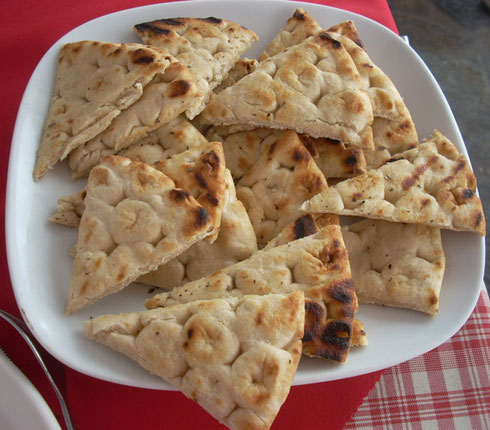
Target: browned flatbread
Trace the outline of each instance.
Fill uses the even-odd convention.
[[[238,59],[258,38],[254,32],[233,22],[222,19],[210,17],[211,18],[181,18],[161,19],[134,25],[134,31],[146,44],[165,48],[189,69],[193,74],[197,82],[201,98],[186,111],[187,116],[192,119],[204,109],[206,103],[213,89],[223,81]]]
[[[134,313],[98,317],[85,322],[85,332],[87,336],[126,355],[154,374],[171,384],[197,403],[215,418],[231,429],[269,429],[289,392],[301,355],[304,320],[304,297],[300,291],[288,295],[246,296],[239,298],[218,299],[211,301],[198,301],[166,308]]]
[[[162,52],[140,44],[120,44],[92,41],[82,41],[64,45],[61,50],[54,93],[45,124],[34,170],[34,179],[39,180],[60,160],[64,159],[74,148],[88,141],[107,128],[120,113],[134,103],[142,96],[144,87],[154,79],[165,72],[170,62]]]
[[[346,360],[351,344],[354,315],[357,310],[357,300],[353,287],[348,258],[339,225],[329,225],[314,235],[264,251],[258,251],[248,259],[220,270],[202,279],[187,283],[168,292],[158,294],[149,299],[145,304],[149,309],[197,300],[258,294],[263,295],[274,293],[286,294],[298,290],[304,291],[306,304],[305,335],[303,341],[303,352],[308,355],[326,358],[341,362]]]
[[[173,120],[195,102],[200,95],[191,74],[185,66],[167,53],[166,57],[171,63],[165,71],[146,86],[140,99],[114,119],[109,127],[92,139],[76,148],[70,153],[68,159],[73,179],[88,175],[90,169],[98,163],[103,155],[113,155],[145,138],[154,130],[159,128]]]
[[[241,178],[236,187],[238,199],[242,201],[248,213],[256,234],[259,247],[263,246],[281,231],[284,227],[298,216],[298,210],[302,203],[323,190],[327,185],[326,179],[315,163],[313,158],[295,131],[288,131],[275,140],[246,174]]]
[[[373,120],[371,106],[368,96],[362,89],[362,82],[351,57],[341,44],[328,32],[322,32],[301,43],[260,63],[256,70],[244,77],[234,85],[225,89],[217,95],[212,96],[202,115],[205,120],[214,125],[244,124],[249,126],[284,129],[291,129],[315,137],[327,137],[367,148],[373,148],[371,125]]]
[[[439,229],[417,224],[405,224],[376,220],[365,220],[343,227],[343,237],[348,250],[355,290],[360,302],[412,309],[433,315],[437,314],[441,287],[445,268],[445,258]]]
[[[257,250],[257,243],[254,230],[247,213],[242,203],[236,199],[235,186],[228,170],[226,177],[227,187],[219,231],[217,238],[212,244],[205,240],[197,243],[177,257],[153,271],[139,278],[138,282],[156,286],[160,288],[169,289],[209,275],[220,269],[232,265],[248,258]]]
[[[180,254],[196,242],[213,232],[212,219],[206,210],[186,191],[175,188],[174,182],[161,172],[143,163],[135,162],[123,157],[107,156],[91,172],[84,201],[85,209],[82,215],[78,232],[78,238],[66,313],[71,314],[105,296],[119,291],[143,274],[152,270]]]
[[[476,193],[476,178],[465,156],[459,152],[453,144],[439,132],[435,131],[433,136],[418,147],[400,154],[397,159],[365,174],[339,183],[325,190],[302,205],[302,211],[310,213],[335,213],[341,215],[350,215],[396,222],[415,223],[445,229],[476,232],[481,235],[486,235],[486,224],[481,202]]]
[[[318,33],[322,30],[321,26],[317,23],[315,19],[301,8],[298,8],[284,26],[274,38],[260,56],[258,61],[263,61],[285,50],[285,49],[298,44],[302,42],[306,39]]]

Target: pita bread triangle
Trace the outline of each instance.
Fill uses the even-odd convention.
[[[296,132],[292,131],[287,131],[273,141],[256,162],[237,184],[237,197],[244,203],[257,236],[258,246],[263,246],[281,231],[285,226],[296,218],[301,204],[327,187],[327,182],[323,174],[317,166],[312,156]]]
[[[196,84],[191,74],[186,67],[168,54],[166,56],[171,63],[164,73],[157,76],[144,88],[142,97],[112,121],[111,125],[92,139],[74,149],[69,155],[69,165],[72,171],[72,180],[88,174],[91,168],[95,166],[103,155],[113,155],[147,137],[152,131],[161,127],[174,119],[183,112],[198,99],[199,95]],[[151,48],[157,50],[165,51],[158,48]]]
[[[134,103],[142,96],[144,87],[158,75],[164,73],[170,62],[162,52],[140,44],[120,44],[92,41],[82,41],[64,45],[61,49],[54,92],[45,123],[34,172],[35,179],[39,180],[60,160],[64,159],[74,148],[88,141],[107,128],[120,113]]]
[[[418,224],[408,224],[366,219],[343,227],[343,237],[348,250],[355,290],[360,303],[368,303],[405,308],[419,311],[436,316],[439,306],[439,298],[445,267],[445,259],[442,243],[440,229]]]
[[[155,270],[139,278],[138,282],[144,283],[168,290],[176,286],[207,276],[216,271],[249,258],[257,249],[257,242],[254,230],[244,206],[236,197],[235,187],[230,172],[227,170],[226,181],[227,186],[219,230],[216,240],[212,244],[207,240],[198,242],[173,260],[160,266]]]
[[[195,302],[136,313],[101,316],[84,322],[86,336],[128,356],[150,372],[171,384],[230,429],[267,429],[271,426],[290,390],[301,356],[304,316],[304,299],[301,291],[286,295],[250,296]]]
[[[306,355],[325,358],[340,362],[346,361],[351,344],[354,315],[357,310],[357,298],[353,288],[349,262],[339,225],[328,225],[316,234],[270,249],[256,252],[248,259],[222,269],[208,276],[154,296],[145,303],[146,308],[152,309],[197,300],[207,300],[226,297],[238,297],[248,294],[266,295],[278,293],[285,294],[298,290],[304,291],[306,303],[305,335],[303,341],[303,351]]]
[[[396,158],[377,169],[339,183],[323,191],[302,205],[303,212],[322,213],[333,213],[341,215],[349,215],[398,222],[423,224],[444,229],[475,232],[484,236],[487,229],[481,202],[476,193],[476,178],[465,156],[459,152],[451,142],[436,130],[431,138],[418,147],[400,154]]]
[[[358,31],[353,21],[349,20],[330,27],[327,32],[335,34],[331,35],[342,44],[351,56],[363,82],[363,88],[368,94],[371,100],[374,118],[372,126],[374,149],[365,148],[365,155],[369,169],[376,168],[383,164],[394,154],[416,147],[418,143],[417,133],[411,116],[398,91],[389,78],[381,69],[372,62],[365,50]],[[308,37],[321,31],[319,24],[307,13],[299,8],[288,21],[261,56],[263,59],[300,43]]]
[[[202,114],[203,120],[215,125],[242,124],[268,128],[290,129],[315,137],[326,137],[366,148],[373,148],[371,125],[373,118],[369,98],[362,88],[362,82],[350,56],[339,42],[325,32],[321,32],[303,42],[260,63],[256,69],[232,86],[211,97],[209,102]]]
[[[135,25],[133,28],[135,32],[146,44],[165,48],[192,72],[197,82],[202,98],[185,112],[191,120],[204,109],[206,103],[214,88],[222,82],[239,58],[258,38],[254,32],[233,22],[217,18],[183,18],[161,19]]]
[[[195,243],[213,232],[212,220],[208,212],[187,191],[176,188],[174,182],[161,172],[148,165],[117,156],[106,156],[98,166],[93,169],[89,177],[84,202],[85,207],[80,222],[68,302],[66,312],[70,314],[110,294],[117,292],[142,275],[154,269],[178,255]]]

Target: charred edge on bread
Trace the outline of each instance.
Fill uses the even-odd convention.
[[[481,212],[478,212],[475,216],[475,221],[474,223],[475,227],[479,227],[482,221],[483,217]]]
[[[177,97],[186,95],[190,90],[191,89],[191,85],[189,81],[185,80],[175,80],[177,81],[173,81],[170,85],[169,97],[171,98],[175,98]]]
[[[322,335],[322,340],[327,344],[334,344],[339,346],[343,349],[349,348],[351,339],[351,325],[343,321],[337,320],[333,321],[327,326]]]
[[[311,301],[305,301],[305,318],[304,333],[302,341],[307,342],[313,341],[319,329],[319,321],[323,320],[324,313],[323,309],[318,303]]]
[[[220,165],[220,159],[218,155],[213,151],[209,151],[211,152],[206,153],[203,158],[203,163],[210,167],[211,171],[213,171],[219,167]]]
[[[313,215],[308,214],[300,217],[295,221],[294,226],[294,240],[298,239],[303,238],[314,234],[319,231],[312,216]]]
[[[205,208],[202,207],[198,207],[195,212],[196,216],[196,226],[199,227],[203,227],[209,222],[210,218],[210,216],[208,212]]]
[[[202,21],[214,24],[220,24],[224,21],[222,19],[210,16],[211,17],[204,18],[200,18]]]
[[[305,14],[301,12],[298,9],[294,12],[293,17],[293,18],[299,21],[301,21],[305,20]]]
[[[334,49],[340,49],[342,46],[341,42],[338,41],[332,37],[326,32],[322,32],[317,36],[322,40],[323,40],[331,42],[333,45]]]
[[[353,293],[352,295],[353,287],[353,283],[352,279],[348,279],[334,284],[331,290],[331,297],[337,301],[344,304],[348,304],[352,303],[353,299]]]
[[[315,140],[308,136],[304,135],[299,135],[299,138],[302,143],[308,151],[312,157],[315,157],[319,155]]]
[[[178,203],[188,199],[190,197],[190,193],[188,191],[180,189],[174,189],[170,191],[170,198],[176,202]]]
[[[358,165],[359,164],[359,160],[357,154],[352,154],[345,159],[344,162],[347,166],[353,167]]]
[[[154,58],[152,55],[148,55],[151,53],[147,50],[143,49],[138,49],[133,52],[133,62],[136,64],[149,64],[153,62],[154,62]]]
[[[195,172],[194,176],[197,181],[202,188],[207,189],[208,189],[208,185],[206,179],[202,176],[200,172]]]
[[[151,32],[160,34],[165,35],[167,35],[171,33],[171,31],[167,29],[159,27],[150,23],[141,23],[143,24],[139,24],[135,25],[135,28],[138,32],[143,33],[147,33]]]
[[[311,157],[310,158],[310,153],[303,145],[303,149],[302,147],[296,146],[293,150],[292,157],[295,162],[306,162],[310,161]]]
[[[183,23],[180,18],[176,18],[172,19],[161,19],[154,21],[154,23],[166,25],[171,26],[182,26],[183,24]]]
[[[463,198],[468,199],[473,197],[474,196],[474,192],[471,189],[467,188],[465,189],[464,189],[462,194],[463,196]]]
[[[205,194],[205,199],[213,206],[218,206],[219,204],[219,200],[214,195],[209,192]]]

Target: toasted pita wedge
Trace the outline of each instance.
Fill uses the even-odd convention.
[[[249,126],[284,129],[291,129],[315,137],[327,137],[367,148],[373,148],[371,125],[373,120],[371,105],[367,94],[361,89],[362,81],[350,56],[343,46],[328,33],[322,32],[301,43],[260,63],[256,70],[244,77],[234,85],[211,97],[206,109],[202,113],[203,119],[214,125],[245,124]]]
[[[213,232],[212,219],[206,210],[186,191],[175,188],[174,182],[161,172],[145,164],[116,156],[106,156],[98,166],[93,169],[89,177],[86,196],[84,200],[85,209],[82,215],[78,232],[78,238],[66,313],[71,314],[101,298],[120,290],[143,274],[155,269],[160,265],[180,254],[196,242]]]
[[[248,259],[220,270],[202,279],[187,283],[168,292],[158,294],[149,299],[145,304],[148,309],[196,300],[257,294],[262,295],[273,293],[285,294],[298,290],[304,291],[306,304],[305,335],[303,341],[303,352],[308,355],[326,358],[341,362],[346,360],[351,345],[353,321],[357,306],[357,299],[353,288],[347,252],[344,246],[340,226],[330,224],[314,235],[264,251],[257,251]]]
[[[226,188],[226,171],[224,154],[221,142],[209,142],[198,147],[193,148],[158,162],[155,166],[155,168],[166,174],[169,178],[173,179],[177,186],[189,192],[207,211],[212,218],[214,234],[206,239],[212,242],[216,239],[221,223],[221,217],[225,198]]]
[[[143,95],[143,88],[166,70],[171,63],[161,52],[141,44],[119,44],[91,41],[82,41],[64,45],[61,50],[54,93],[45,124],[34,171],[35,180],[41,179],[58,161],[63,159],[76,147],[88,141],[107,128],[120,113],[138,100]]]
[[[149,164],[153,164],[165,158],[182,152],[188,149],[196,147],[208,143],[207,139],[198,132],[186,119],[179,116],[173,120],[152,131],[144,138],[137,143],[119,151],[116,155],[124,156],[135,161],[140,161]],[[69,162],[73,177],[80,177],[88,174],[93,167],[97,164],[104,155],[112,155],[112,149],[104,147],[97,145],[88,145],[85,152],[81,151],[74,151],[69,158]]]
[[[197,82],[201,98],[186,111],[187,116],[192,119],[204,109],[206,103],[213,89],[223,81],[238,59],[258,38],[254,32],[233,22],[216,18],[175,18],[171,19],[162,19],[135,25],[133,30],[146,44],[165,48],[189,69],[193,74]]]
[[[226,171],[223,148],[220,142],[208,142],[203,136],[198,133],[194,136],[191,128],[190,132],[182,135],[194,137],[187,142],[181,142],[180,137],[176,136],[176,132],[172,132],[172,139],[163,139],[163,143],[168,145],[168,149],[164,149],[160,145],[149,143],[144,143],[133,149],[129,148],[124,155],[134,161],[141,161],[148,164],[160,160],[153,166],[162,172],[175,182],[176,187],[184,189],[188,192],[208,211],[213,221],[213,228],[217,232],[220,226],[222,209],[224,204],[226,188]],[[85,208],[83,201],[86,193],[85,189],[74,194],[62,197],[58,200],[56,212],[50,217],[50,221],[61,224],[76,227]],[[205,240],[214,241],[216,235],[210,235]],[[165,134],[162,130],[157,137],[164,138]],[[181,152],[171,155],[164,156],[180,150]],[[157,146],[159,150],[151,151]],[[188,146],[190,149],[183,151]],[[185,126],[183,130],[189,130]]]
[[[288,131],[271,143],[267,150],[247,173],[237,184],[237,197],[244,203],[255,231],[259,247],[263,246],[281,231],[284,227],[298,216],[298,210],[302,203],[323,190],[327,185],[326,179],[315,163],[312,156],[295,131]]]
[[[330,225],[339,225],[339,218],[337,215],[329,214],[308,214],[301,216],[291,223],[278,235],[267,244],[263,249],[266,250],[289,243],[296,240],[318,233],[323,228]],[[356,319],[353,321],[351,346],[366,346],[368,343],[367,335],[363,323]]]
[[[486,224],[480,199],[476,194],[476,179],[465,156],[459,152],[453,144],[439,132],[435,131],[431,139],[424,142],[419,147],[400,154],[398,159],[384,165],[378,169],[339,183],[323,191],[301,206],[304,212],[321,213],[335,213],[341,215],[350,215],[396,222],[415,223],[445,229],[476,232],[481,235],[486,234]]]
[[[258,61],[254,59],[244,58],[240,58],[229,72],[227,76],[221,83],[221,84],[214,89],[214,93],[217,94],[224,89],[233,85],[245,76],[249,74],[256,69],[258,65]]]
[[[354,42],[360,47],[364,49],[364,45],[360,37],[360,35],[353,21],[350,20],[345,21],[330,27],[327,31],[339,34],[348,38]]]
[[[163,288],[167,290],[185,283],[211,274],[218,270],[249,258],[257,249],[257,243],[254,230],[247,213],[242,203],[236,199],[235,188],[229,170],[226,175],[227,188],[219,232],[216,240],[212,244],[205,240],[197,243],[176,258],[138,279],[139,282]]]
[[[343,227],[343,237],[348,250],[355,290],[360,302],[412,309],[433,315],[437,314],[440,293],[445,267],[445,258],[439,229],[422,225],[394,223],[378,220],[365,220]]]
[[[274,38],[260,56],[258,61],[264,61],[270,57],[275,55],[283,51],[288,48],[299,44],[309,37],[321,32],[322,28],[311,15],[310,15],[299,7],[294,13],[292,17],[287,21],[285,25]]]
[[[372,126],[374,145],[374,150],[366,149],[365,154],[369,169],[374,169],[382,165],[395,154],[414,148],[418,146],[418,139],[417,132],[409,111],[395,86],[388,76],[377,66],[373,63],[366,52],[362,47],[357,31],[352,21],[348,21],[338,25],[333,29],[340,33],[335,37],[345,48],[351,56],[364,83],[364,88],[367,92],[371,101],[374,118]]]
[[[149,311],[97,317],[84,323],[86,336],[128,356],[149,371],[177,388],[230,429],[269,429],[290,390],[301,356],[304,319],[304,299],[301,291],[288,295],[248,296],[240,298],[217,299],[212,301],[200,301]]]
[[[99,162],[101,156],[115,154],[148,136],[150,132],[173,120],[197,100],[199,95],[196,84],[187,68],[167,54],[172,63],[165,71],[146,86],[140,99],[117,117],[108,128],[94,138],[72,151],[69,156],[69,165],[72,171],[72,180],[89,174],[90,169]]]

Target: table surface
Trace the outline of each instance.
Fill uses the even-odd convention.
[[[473,314],[461,331],[445,344],[423,356],[385,371],[339,381],[293,387],[272,428],[340,429],[345,427],[359,429],[386,428],[387,423],[398,424],[415,419],[419,424],[439,422],[442,428],[490,428],[488,419],[483,412],[490,409],[489,359],[490,309],[488,296],[484,290]],[[120,0],[116,6],[109,0],[81,3],[74,0],[65,1],[62,8],[53,0],[34,1],[24,0],[21,8],[16,2],[6,2],[0,7],[1,58],[8,59],[1,64],[3,102],[0,106],[1,133],[3,138],[1,180],[1,205],[5,208],[5,190],[8,162],[9,146],[18,105],[30,75],[46,50],[62,35],[76,26],[95,17],[118,10],[158,2],[135,0]],[[143,428],[148,429],[171,428],[223,428],[200,408],[178,392],[165,392],[126,387],[94,379],[66,367],[44,352],[44,357],[68,403],[78,429]],[[11,328],[0,324],[0,343],[18,366],[39,390],[62,424],[61,413],[55,395],[27,347]],[[348,9],[376,20],[394,30],[395,25],[385,0],[366,2],[362,0],[328,0],[315,2]],[[0,272],[3,288],[0,292],[0,307],[19,316],[9,280],[5,247],[5,236],[2,228],[0,241],[3,258],[0,262]]]

